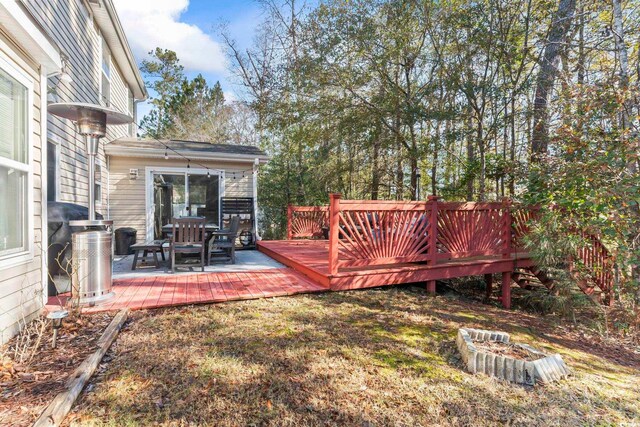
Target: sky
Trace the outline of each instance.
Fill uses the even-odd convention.
[[[142,59],[148,58],[148,52],[157,47],[169,49],[175,51],[188,77],[192,78],[201,73],[211,85],[220,80],[226,99],[237,99],[240,88],[228,71],[228,61],[219,33],[220,25],[225,24],[229,32],[239,46],[245,48],[251,45],[257,27],[261,20],[261,12],[258,4],[250,0],[113,0],[115,6],[134,55],[139,64]],[[138,107],[138,119],[142,118],[151,109],[147,103],[140,103]]]

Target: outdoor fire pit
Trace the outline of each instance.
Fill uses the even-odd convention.
[[[566,377],[570,372],[559,354],[548,355],[525,344],[510,343],[510,338],[509,334],[502,332],[464,328],[458,330],[457,345],[467,370],[472,373],[481,373],[519,384],[534,385],[538,382],[545,383],[559,380]]]

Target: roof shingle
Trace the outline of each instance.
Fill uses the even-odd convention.
[[[182,153],[190,152],[195,153],[199,152],[204,153],[234,154],[265,157],[267,153],[254,146],[245,145],[223,144],[206,142],[179,140],[159,140],[140,138],[119,138],[108,143],[105,147],[111,147],[139,149],[149,148],[150,149],[164,149],[165,145],[172,149]]]

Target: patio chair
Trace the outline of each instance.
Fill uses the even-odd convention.
[[[229,228],[214,232],[212,237],[209,242],[207,261],[210,263],[212,255],[214,255],[219,251],[226,255],[226,259],[231,261],[232,265],[236,263],[235,250],[235,244],[239,229],[240,218],[236,216],[230,219]]]
[[[169,245],[169,251],[171,259],[171,273],[175,272],[176,266],[200,266],[204,272],[205,262],[205,225],[206,219],[198,217],[187,217],[183,218],[174,218],[172,226],[172,234]],[[196,264],[192,263],[188,264],[184,263],[176,265],[176,254],[200,254],[200,263]]]

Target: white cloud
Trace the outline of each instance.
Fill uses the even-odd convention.
[[[146,58],[149,51],[158,47],[169,49],[176,52],[181,64],[189,71],[204,72],[220,72],[225,70],[226,59],[220,44],[215,41],[199,27],[180,21],[181,14],[189,7],[189,0],[114,0],[117,11],[134,54],[138,60]]]

